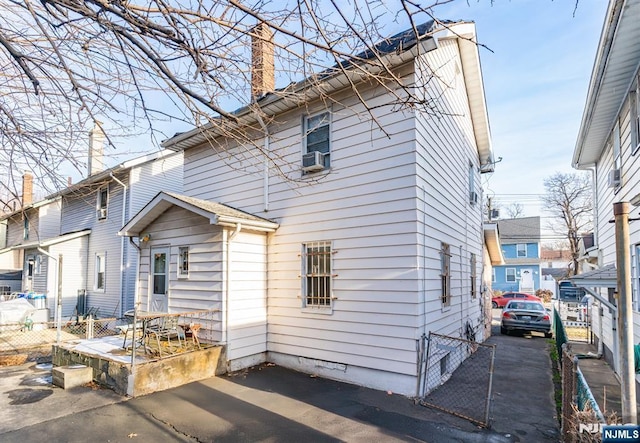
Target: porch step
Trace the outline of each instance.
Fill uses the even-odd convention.
[[[54,385],[62,388],[67,389],[84,385],[92,381],[93,377],[93,372],[92,368],[84,365],[74,365],[55,367],[52,370],[52,381]]]

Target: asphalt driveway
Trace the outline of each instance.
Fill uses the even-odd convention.
[[[491,430],[482,429],[463,419],[415,404],[408,398],[302,374],[272,365],[265,365],[230,376],[217,377],[135,399],[124,399],[105,389],[78,388],[67,391],[45,384],[37,385],[32,379],[40,372],[28,364],[17,369],[0,368],[0,440],[7,443],[41,441],[72,442],[165,442],[245,442],[332,441],[516,442],[521,441],[552,442],[560,440],[552,394],[551,370],[548,341],[541,335],[527,336],[502,336],[498,333],[488,341],[497,345],[494,375],[494,400],[491,414],[493,421]],[[14,374],[14,386],[4,384],[7,372]],[[32,386],[15,386],[19,380]],[[19,389],[43,392],[29,393]]]

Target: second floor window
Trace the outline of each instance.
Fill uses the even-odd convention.
[[[321,154],[319,158],[323,169],[329,168],[330,164],[330,114],[327,112],[309,117],[305,117],[303,124],[304,146],[303,154],[310,154],[317,151]]]
[[[516,245],[517,257],[527,257],[527,245],[525,244],[518,244]]]
[[[25,216],[24,215],[23,226],[23,240],[28,240],[29,238],[30,223],[28,218]]]
[[[97,219],[104,219],[107,217],[108,199],[108,187],[104,187],[98,191],[97,206]]]

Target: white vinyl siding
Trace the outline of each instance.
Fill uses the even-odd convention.
[[[436,120],[426,112],[398,111],[388,105],[390,97],[383,88],[364,90],[375,113],[375,121],[362,117],[368,114],[348,90],[336,95],[331,115],[331,170],[322,181],[301,187],[284,180],[273,168],[267,182],[269,211],[265,212],[265,184],[262,157],[253,162],[245,155],[241,165],[228,159],[244,155],[242,150],[233,146],[217,157],[208,145],[185,151],[185,194],[222,203],[277,221],[281,227],[269,237],[268,311],[269,315],[267,348],[271,359],[297,365],[305,359],[349,366],[350,370],[339,377],[356,382],[352,370],[378,371],[393,380],[398,392],[412,393],[415,388],[416,337],[429,330],[459,335],[461,311],[466,318],[480,318],[479,304],[468,304],[470,286],[469,253],[482,254],[482,217],[479,205],[469,206],[469,158],[473,162],[474,183],[479,183],[479,166],[465,88],[454,90],[447,86],[458,56],[456,42],[443,40],[439,50],[425,55],[430,65],[443,67],[431,88],[444,114]],[[300,245],[311,239],[330,242],[337,253],[332,257],[332,315],[302,309]],[[277,116],[280,123],[270,126],[270,149],[273,158],[283,158],[283,174],[299,174],[300,110]],[[451,244],[451,308],[443,316],[440,294],[440,243]],[[405,66],[399,74],[409,86],[413,80],[413,66]],[[322,104],[308,104],[309,116],[324,111]],[[365,381],[372,386],[387,386],[382,378]]]

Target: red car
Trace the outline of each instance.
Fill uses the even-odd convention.
[[[542,300],[538,297],[530,294],[524,293],[513,292],[509,292],[492,298],[492,308],[504,308],[507,303],[512,300],[528,300],[542,302]]]

